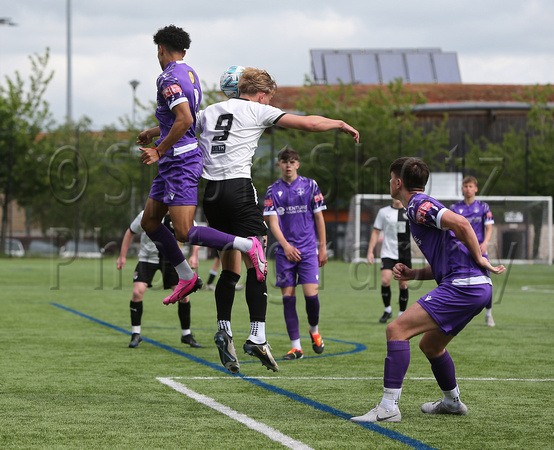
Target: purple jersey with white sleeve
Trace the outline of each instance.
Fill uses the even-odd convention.
[[[480,200],[476,200],[468,206],[463,200],[451,205],[450,210],[465,217],[469,221],[477,236],[479,243],[483,243],[485,236],[485,226],[494,224],[493,216],[488,204]]]
[[[315,225],[314,214],[327,209],[323,196],[316,181],[299,175],[290,185],[281,179],[272,184],[267,191],[264,204],[264,216],[277,215],[279,220],[279,226],[286,240],[304,255],[317,254],[318,242]],[[276,253],[284,253],[282,246],[277,242],[276,247]]]
[[[466,286],[480,284],[491,284],[488,271],[479,267],[466,247],[457,239],[452,231],[441,229],[441,216],[449,209],[433,198],[421,193],[412,195],[407,208],[407,214],[410,221],[410,230],[414,240],[431,266],[434,277],[437,283],[449,283],[459,286]]]
[[[197,75],[194,70],[183,61],[175,61],[169,63],[161,75],[157,78],[157,106],[155,116],[159,123],[160,131],[160,138],[156,142],[156,146],[167,136],[175,121],[175,114],[170,110],[180,103],[187,102],[193,118],[193,123],[185,133],[166,154],[170,154],[177,155],[192,150],[197,147],[196,128],[196,117],[202,97],[200,83]]]

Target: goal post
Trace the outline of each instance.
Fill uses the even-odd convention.
[[[489,257],[493,263],[553,264],[553,214],[552,197],[544,196],[478,196],[477,199],[488,203],[494,218],[493,233],[488,248]],[[373,224],[379,208],[393,204],[389,194],[358,194],[351,198],[346,233],[345,260],[356,262],[365,261]],[[433,196],[448,208],[454,203],[462,200],[461,196],[444,196]],[[412,257],[414,261],[423,260],[423,256],[412,240]],[[376,257],[379,257],[379,243],[376,247]]]

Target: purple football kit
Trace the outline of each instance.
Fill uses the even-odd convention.
[[[280,179],[268,187],[264,204],[264,216],[277,215],[279,219],[279,226],[287,241],[301,252],[301,261],[297,263],[288,260],[281,245],[277,241],[275,249],[277,275],[276,286],[281,287],[295,286],[299,284],[319,284],[319,265],[317,253],[318,243],[314,218],[314,214],[327,208],[322,194],[315,180],[299,176],[290,184]]]
[[[198,146],[196,135],[196,118],[202,96],[200,82],[194,70],[183,61],[175,61],[168,64],[163,72],[157,79],[157,106],[155,116],[159,122],[160,138],[156,141],[156,145],[163,141],[173,126],[176,117],[170,110],[180,103],[187,102],[194,121],[185,134],[161,158],[158,163],[158,174],[153,181],[149,197],[168,205],[197,205],[197,187],[202,171],[202,153]]]
[[[465,217],[469,221],[477,236],[479,243],[483,243],[485,236],[485,226],[494,224],[494,221],[492,213],[488,204],[479,200],[475,200],[472,204],[468,205],[462,200],[450,206],[450,210]]]
[[[422,297],[418,302],[433,318],[445,334],[457,335],[485,306],[492,296],[492,284],[488,271],[479,267],[473,259],[468,249],[457,239],[452,231],[441,229],[441,217],[447,209],[440,202],[422,193],[418,193],[412,196],[407,208],[407,214],[410,221],[410,230],[414,240],[424,255],[430,265],[438,287]]]

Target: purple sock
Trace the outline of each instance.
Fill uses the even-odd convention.
[[[219,250],[225,250],[232,249],[235,237],[234,235],[227,234],[211,228],[194,226],[190,228],[187,241],[193,245],[198,245],[213,248]]]
[[[319,321],[319,315],[320,305],[317,293],[315,296],[311,296],[305,297],[306,303],[306,309],[308,320],[309,326],[314,326],[318,325]]]
[[[299,321],[296,309],[296,296],[283,296],[284,314],[286,325],[287,331],[291,340],[295,340],[300,338],[299,329]]]
[[[402,384],[410,362],[410,345],[409,341],[387,341],[387,357],[385,358],[384,379],[384,388],[398,389],[402,388]]]
[[[455,375],[455,367],[453,362],[448,352],[445,349],[445,353],[441,356],[437,358],[433,359],[429,359],[433,373],[441,390],[445,391],[449,391],[453,389],[457,386],[457,383]]]
[[[175,267],[185,260],[184,256],[174,236],[168,228],[165,225],[161,224],[155,231],[147,233],[148,237],[154,242],[157,248],[171,264]]]

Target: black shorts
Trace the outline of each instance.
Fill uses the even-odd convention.
[[[203,202],[204,211],[210,227],[226,233],[241,237],[260,236],[267,236],[267,226],[263,217],[262,209],[258,203],[257,193],[250,179],[240,178],[220,181],[209,181],[206,187]]]
[[[179,281],[178,275],[173,266],[167,261],[160,257],[160,261],[158,264],[139,261],[135,269],[133,280],[135,282],[142,282],[147,284],[149,288],[152,287],[152,281],[157,270],[160,270],[162,274],[163,284],[164,289],[169,289],[172,287],[177,285]]]
[[[382,258],[381,261],[381,270],[392,270],[397,263],[402,263],[406,265],[407,267],[411,268],[411,258],[397,259],[399,260],[388,258]]]

